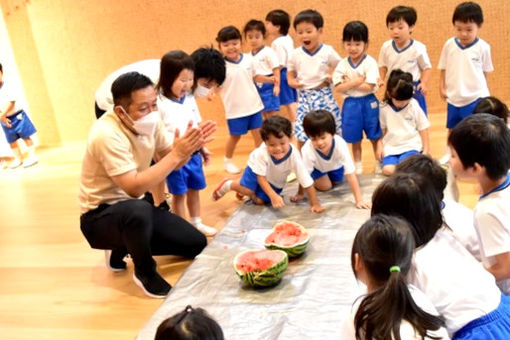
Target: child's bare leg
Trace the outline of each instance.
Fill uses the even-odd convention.
[[[289,121],[294,124],[296,118],[297,112],[297,103],[295,102],[284,106],[287,108],[288,117]]]
[[[27,138],[25,138],[23,139],[27,146],[28,147],[30,147],[34,145],[34,144],[31,138],[29,137]]]
[[[200,217],[200,198],[199,191],[197,190],[188,189],[188,191],[186,197],[187,205],[189,214],[191,218],[196,217]]]
[[[268,112],[264,112],[263,115],[264,119],[268,119],[270,117],[278,114],[278,111],[266,111]]]
[[[231,159],[233,156],[235,148],[241,137],[240,135],[230,135],[228,140],[227,141],[226,146],[225,157],[229,159]]]
[[[360,142],[354,143],[352,145],[352,150],[354,162],[361,162],[362,160],[362,155],[361,140]]]
[[[255,146],[256,147],[260,146],[261,142],[262,144],[262,139],[260,133],[260,128],[255,129],[249,130],[251,131]]]
[[[391,164],[390,165],[386,165],[382,167],[382,171],[384,175],[389,176],[390,176],[395,172],[396,166]]]
[[[298,202],[302,201],[305,199],[304,190],[302,186],[300,185],[299,184],[298,191],[296,194],[296,195],[290,197],[290,201],[295,203]]]
[[[381,145],[378,139],[374,140],[370,140],[370,142],[371,142],[374,154],[374,158],[377,159],[377,155],[379,154],[379,148]]]
[[[332,183],[328,175],[325,175],[321,177],[314,180],[314,186],[316,190],[321,191],[326,191],[331,189],[332,187]]]
[[[302,151],[301,150],[301,149],[305,143],[305,141],[303,141],[297,140],[297,142],[298,150]]]
[[[183,218],[186,218],[185,210],[185,206],[186,194],[177,195],[173,194],[175,195],[172,195],[172,203],[171,201],[172,208],[172,212],[177,215]]]

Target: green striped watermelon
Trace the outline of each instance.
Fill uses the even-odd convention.
[[[288,265],[288,257],[285,252],[278,250],[249,250],[239,253],[234,260],[234,268],[238,276],[246,283],[251,286],[259,286],[264,287],[273,286],[279,283]]]
[[[276,224],[273,228],[272,232],[265,238],[265,247],[268,249],[277,249],[285,251],[289,257],[295,257],[300,255],[305,252],[306,248],[309,243],[310,239],[309,235],[304,227],[297,223],[289,221],[283,221]]]

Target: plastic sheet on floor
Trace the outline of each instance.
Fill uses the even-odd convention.
[[[233,214],[223,229],[195,260],[178,281],[164,302],[144,326],[138,335],[139,340],[153,339],[157,328],[163,320],[183,310],[186,305],[204,308],[221,326],[227,339],[323,339],[338,339],[342,322],[349,312],[353,302],[364,290],[362,284],[357,282],[351,270],[350,257],[352,241],[358,228],[369,218],[369,210],[356,209],[349,184],[345,182],[328,192],[318,194],[321,202],[327,209],[321,214],[311,213],[307,202],[295,204],[289,202],[289,197],[297,190],[297,184],[288,185],[284,193],[286,206],[280,210],[245,203]],[[281,220],[288,220],[300,223],[308,230],[311,240],[306,252],[303,256],[290,262],[281,282],[273,288],[254,289],[247,286],[238,278],[233,269],[233,259],[240,251],[248,249],[263,249],[264,240],[274,224]],[[385,178],[381,176],[361,175],[359,179],[365,201],[370,202],[373,190]]]

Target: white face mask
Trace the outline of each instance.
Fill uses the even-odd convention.
[[[194,96],[198,98],[202,98],[206,97],[209,93],[210,89],[199,84],[197,84],[197,86],[193,94],[194,94]]]
[[[121,107],[124,112],[129,118],[133,123],[133,128],[138,134],[146,136],[150,136],[154,135],[155,130],[160,119],[159,111],[153,111],[137,120],[133,120],[126,112],[123,107]]]

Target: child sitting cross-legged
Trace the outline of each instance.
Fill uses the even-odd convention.
[[[242,196],[249,196],[255,204],[271,203],[272,207],[277,209],[285,206],[283,198],[280,194],[286,182],[287,177],[291,171],[295,173],[300,184],[305,190],[310,200],[311,212],[321,212],[325,209],[319,204],[313,184],[313,180],[305,168],[299,152],[290,142],[292,134],[292,126],[289,120],[280,116],[271,116],[262,123],[261,134],[264,143],[251,153],[245,170],[241,179],[236,181],[224,179],[213,192],[213,199],[218,200],[231,190],[235,191]]]

